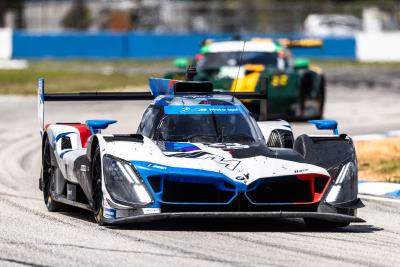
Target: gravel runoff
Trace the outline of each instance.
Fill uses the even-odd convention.
[[[369,198],[364,200],[366,207],[359,210],[359,216],[368,222],[363,224],[353,224],[345,228],[332,231],[309,231],[300,220],[238,221],[170,221],[149,225],[134,225],[118,228],[99,227],[89,212],[77,210],[61,213],[48,213],[37,185],[40,166],[40,147],[39,128],[36,117],[36,99],[32,97],[0,97],[0,111],[1,116],[0,135],[0,266],[104,266],[108,265],[133,266],[222,266],[286,266],[290,265],[299,266],[400,266],[400,203],[395,201],[383,201]],[[400,125],[398,95],[395,91],[348,89],[331,86],[329,90],[325,117],[338,119],[342,129],[354,134],[384,131]],[[135,131],[138,120],[146,103],[142,102],[102,103],[49,103],[46,107],[47,121],[82,121],[89,118],[119,119],[120,123],[110,128],[115,132],[125,133]],[[301,123],[294,126],[294,132],[313,131],[311,127]]]

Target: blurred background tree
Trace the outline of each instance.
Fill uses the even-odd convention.
[[[91,30],[129,31],[186,33],[191,32],[209,32],[262,33],[295,33],[302,32],[305,19],[311,14],[346,14],[362,19],[364,10],[372,7],[377,8],[394,22],[395,28],[400,28],[400,0],[259,0],[0,0],[0,27],[5,27],[38,31],[60,31],[64,29]]]
[[[8,25],[9,24],[10,24],[15,28],[24,28],[25,25],[23,13],[24,6],[23,4],[24,0],[0,0],[0,27],[5,27],[7,23],[6,22],[7,17],[9,21]]]
[[[89,28],[91,24],[91,14],[89,9],[88,9],[84,0],[74,0],[74,1],[69,11],[67,12],[62,21],[62,25],[64,28],[71,29],[85,30]]]

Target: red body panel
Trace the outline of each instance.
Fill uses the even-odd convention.
[[[86,124],[72,124],[68,126],[70,126],[74,127],[79,131],[80,135],[81,142],[82,148],[86,148],[87,146],[87,142],[89,138],[92,134],[90,130],[87,126]]]
[[[297,175],[297,179],[304,181],[308,181],[310,186],[310,190],[311,196],[313,200],[310,202],[296,202],[292,204],[311,204],[316,203],[320,201],[329,184],[331,178],[329,176],[325,176],[320,174],[303,174],[301,175]],[[324,186],[320,190],[316,190],[315,187],[316,179],[322,179],[324,180],[320,182],[323,182]]]

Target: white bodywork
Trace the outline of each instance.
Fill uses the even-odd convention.
[[[208,50],[209,53],[234,52],[271,52],[271,53],[276,51],[276,46],[274,42],[270,41],[226,41],[224,42],[218,42],[210,44]]]
[[[289,123],[283,120],[279,120],[275,121],[258,121],[257,123],[266,141],[268,140],[270,136],[272,131],[276,129],[283,130],[287,130],[292,131],[292,129]]]
[[[144,137],[143,143],[138,142],[120,141],[106,142],[101,134],[95,135],[99,141],[101,156],[107,154],[130,161],[139,161],[152,163],[152,168],[166,170],[170,167],[204,170],[221,173],[235,181],[240,181],[248,184],[262,177],[269,177],[311,173],[316,173],[329,176],[326,170],[313,165],[278,159],[261,156],[239,159],[233,158],[230,153],[218,148],[218,144],[212,145],[206,145],[198,143],[192,143],[202,151],[210,154],[196,158],[172,157],[173,152],[163,152],[158,145],[148,138]],[[69,181],[73,183],[78,183],[78,180],[73,170],[75,160],[79,157],[90,153],[86,148],[82,148],[80,138],[79,132],[75,127],[64,125],[50,125],[47,130],[50,142],[55,152],[57,162],[64,177]],[[268,139],[268,134],[274,129],[287,129],[287,122],[281,121],[260,123],[265,138]],[[56,139],[61,134],[66,134],[71,139],[72,149],[61,149],[61,142],[62,138]],[[244,145],[236,144],[229,144],[229,149],[240,149]],[[86,171],[86,167],[82,167],[80,171]],[[238,179],[238,177],[247,177],[244,179]],[[189,154],[194,152],[184,152]]]
[[[78,183],[78,180],[74,174],[73,169],[75,160],[80,156],[86,154],[86,149],[82,148],[80,134],[78,130],[74,127],[66,125],[50,125],[47,129],[47,135],[54,152],[59,167],[61,172],[66,179],[73,183]],[[61,135],[67,136],[70,138],[72,149],[62,149],[61,143],[62,141]],[[58,141],[56,137],[60,137]]]

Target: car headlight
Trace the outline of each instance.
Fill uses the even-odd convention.
[[[342,203],[346,202],[351,201],[357,198],[358,188],[357,166],[353,162],[349,162],[343,166],[339,174],[326,199],[326,202],[333,204],[334,203]]]
[[[103,157],[104,179],[106,188],[111,197],[113,201],[128,205],[145,205],[150,203],[152,199],[144,184],[142,182],[139,175],[130,162],[119,159],[110,155],[106,155]]]

